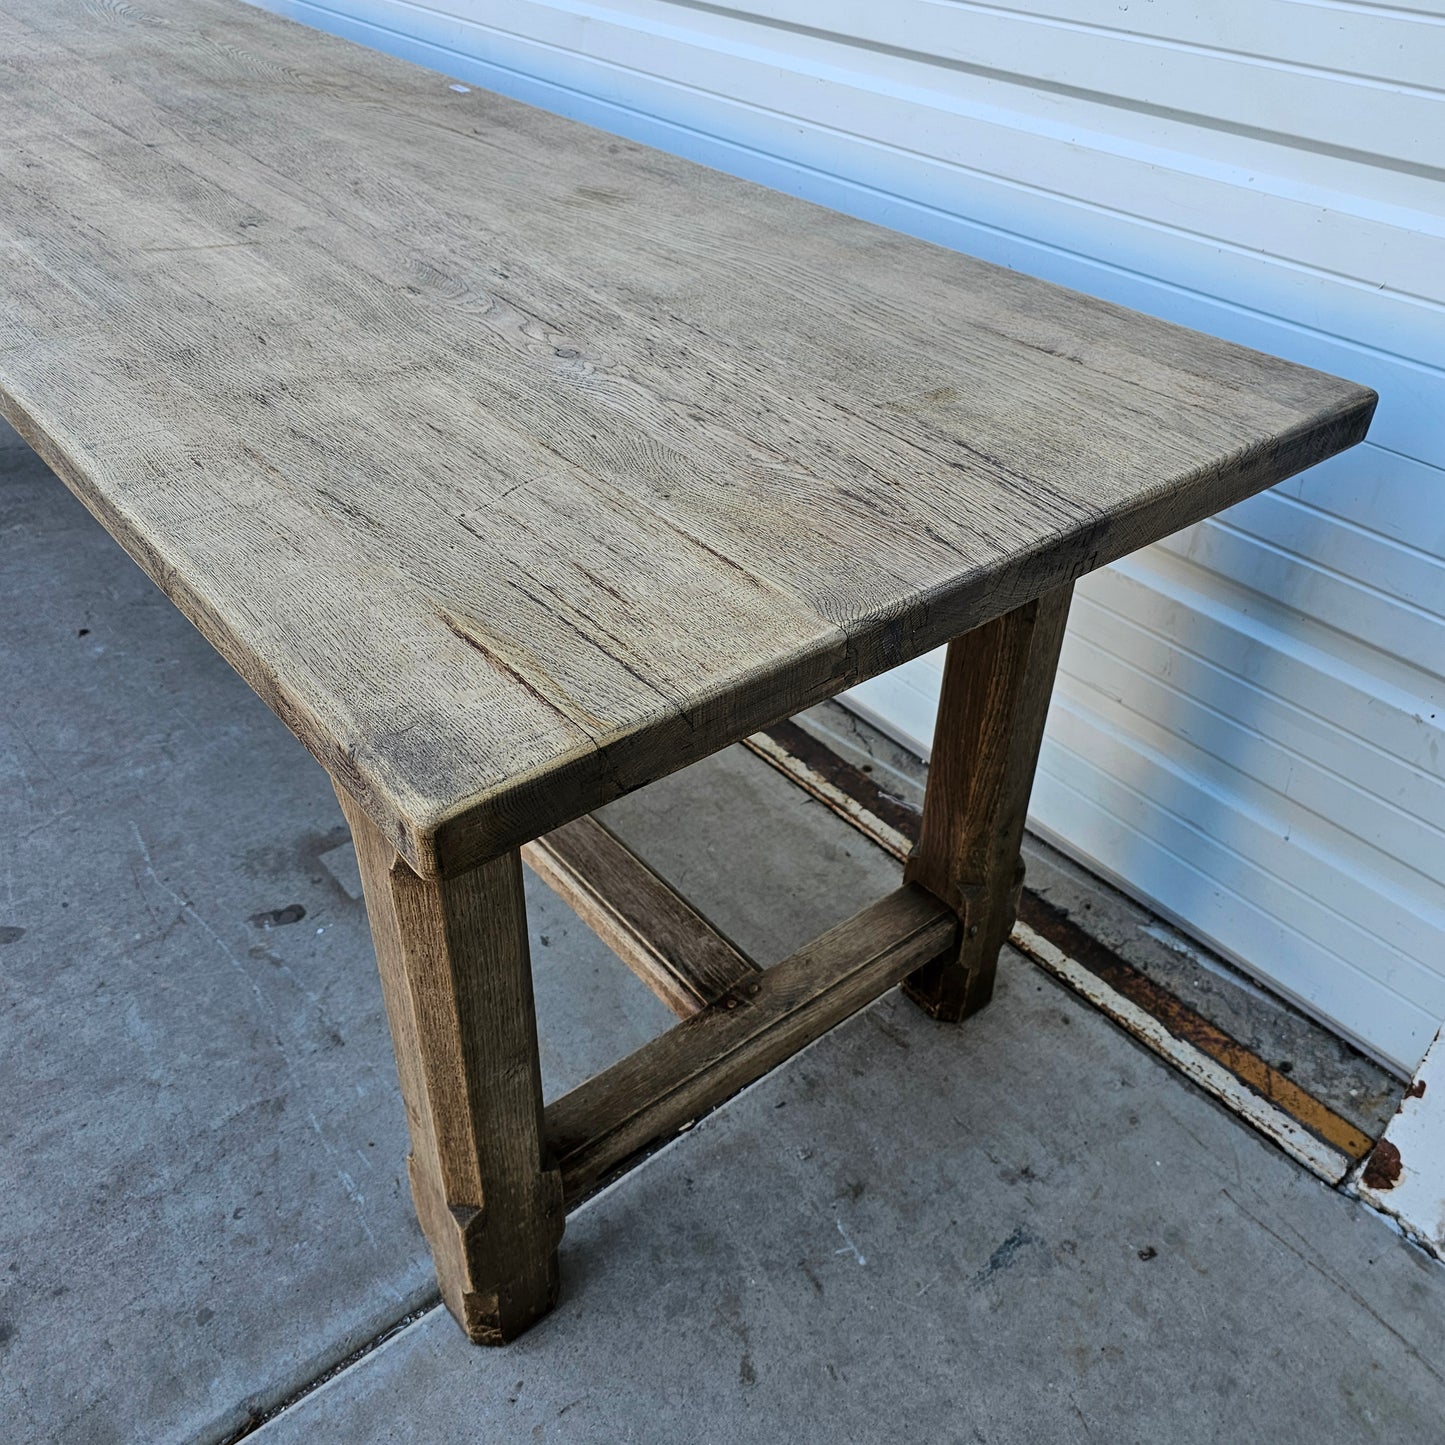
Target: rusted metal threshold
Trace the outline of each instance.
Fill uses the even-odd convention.
[[[1076,925],[1066,915],[1026,888],[1011,943],[1040,967],[1087,1000],[1242,1119],[1327,1182],[1339,1185],[1369,1153],[1376,1141],[1314,1095]],[[751,736],[744,745],[902,861],[918,838],[919,813],[886,793],[869,776],[833,752],[823,741],[790,721]]]

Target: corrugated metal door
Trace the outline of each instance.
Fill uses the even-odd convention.
[[[1445,791],[1440,757],[1445,564],[1445,10],[1439,3],[1351,4],[1313,0],[1018,0],[1012,5],[940,0],[746,0],[727,6],[680,0],[434,0],[426,9],[402,0],[273,0],[272,8],[446,72],[915,234],[1376,386],[1383,396],[1370,444],[1082,584],[1032,808],[1037,828],[1402,1069],[1414,1067],[1445,1013]],[[927,737],[938,667],[926,659],[860,691],[861,702],[907,737]]]

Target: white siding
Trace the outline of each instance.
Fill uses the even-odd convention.
[[[932,0],[740,0],[732,6],[670,0],[438,0],[427,7],[398,0],[271,0],[271,8],[474,82],[870,219],[1373,385],[1383,394],[1370,444],[1081,584],[1033,807],[1035,826],[1408,1073],[1445,1017],[1445,791],[1441,761],[1445,580],[1445,17],[1441,3],[1361,4],[1315,0],[1017,0],[1011,5]],[[863,705],[920,739],[936,689],[936,659],[859,690]]]

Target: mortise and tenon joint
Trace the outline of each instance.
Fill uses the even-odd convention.
[[[1019,853],[1024,814],[1070,594],[1066,587],[971,632],[951,645],[919,846],[909,861],[904,886],[769,969],[761,969],[600,822],[587,816],[455,878],[425,879],[413,872],[348,796],[339,793],[356,840],[412,1139],[410,1174],[418,1214],[433,1249],[444,1301],[474,1342],[503,1344],[534,1323],[556,1302],[563,1212],[687,1125],[898,983],[934,1018],[960,1021],[989,1001],[997,955],[1013,924],[1022,877]],[[520,863],[523,858],[683,1020],[669,1031],[549,1106],[542,1104]]]

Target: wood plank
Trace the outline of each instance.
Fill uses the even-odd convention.
[[[690,1017],[759,974],[759,968],[600,821],[585,816],[522,848],[522,858],[645,983],[681,1017]]]
[[[148,0],[146,12],[69,0],[7,0],[0,28],[0,409],[318,757],[422,876],[465,870],[1289,475],[1363,437],[1375,397],[1356,386],[902,237],[482,92],[226,0]]]
[[[558,1288],[557,1250],[564,1224],[559,1175],[543,1163],[541,1085],[520,861],[514,852],[455,879],[426,880],[413,873],[353,800],[337,789],[357,850],[411,1139],[408,1169],[418,1217],[433,1252],[442,1299],[475,1343],[502,1344],[514,1338],[554,1305]]]
[[[546,1142],[562,1173],[564,1193],[569,1207],[639,1153],[682,1129],[886,991],[927,959],[950,949],[957,931],[952,912],[921,889],[905,886],[827,933],[758,977],[735,1007],[717,1006],[684,1022],[552,1104],[546,1110]]]
[[[1411,219],[1437,211],[1431,174],[1388,168],[1386,182],[1357,146],[1340,155],[1308,145],[1290,148],[1288,186],[1259,184],[1260,171],[1278,176],[1279,145],[1264,138],[1045,88],[1036,91],[989,75],[849,46],[836,51],[847,74],[818,75],[818,37],[793,37],[784,53],[771,45],[781,32],[735,20],[760,44],[640,28],[609,3],[607,17],[587,24],[579,50],[518,33],[521,0],[510,2],[505,27],[480,14],[457,18],[401,0],[348,0],[346,15],[316,0],[285,0],[285,14],[395,54],[419,56],[478,85],[493,87],[755,179],[792,176],[811,196],[852,214],[1062,281],[1298,361],[1371,379],[1378,390],[1412,389],[1412,369],[1402,358],[1439,366],[1445,350],[1433,317],[1441,299],[1437,235]],[[1388,409],[1393,445],[1429,415],[1428,387]],[[1389,187],[1390,206],[1342,204],[1325,227],[1317,223],[1319,196],[1366,196]],[[1358,127],[1372,89],[1346,84],[1341,94]],[[579,15],[565,0],[541,0],[530,13]],[[1191,279],[1188,299],[1157,282],[1159,276]],[[895,4],[882,22],[896,32],[907,23]],[[1280,262],[1290,269],[1291,287],[1280,288]],[[1068,238],[1062,253],[1037,241]],[[842,107],[850,119],[845,132],[833,124]],[[1313,330],[1329,315],[1331,336]],[[919,0],[925,10],[957,9]],[[1172,94],[1161,76],[1154,94]]]
[[[918,842],[905,867],[905,878],[928,889],[955,910],[961,920],[956,953],[932,960],[907,980],[904,991],[933,1017],[959,1022],[991,999],[998,956],[1014,924],[1023,877],[1021,846],[1028,804],[1073,589],[1067,585],[953,641],[948,650]]]

